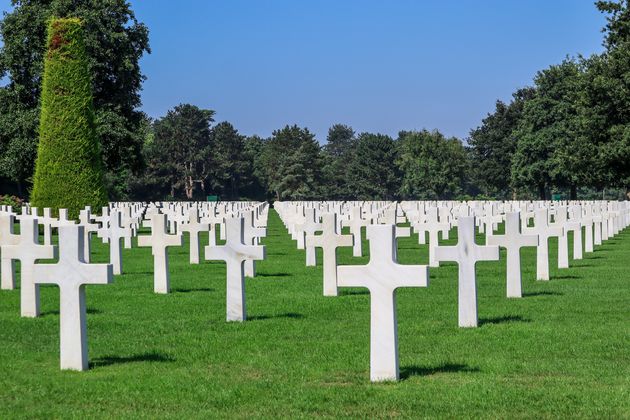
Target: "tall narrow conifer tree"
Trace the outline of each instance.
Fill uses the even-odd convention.
[[[107,196],[104,184],[100,143],[96,132],[91,81],[84,41],[81,20],[74,18],[52,19],[49,23],[41,102],[41,114],[39,132],[39,142],[31,200],[32,206],[43,207],[51,207],[55,212],[60,208],[68,208],[70,217],[77,218],[80,210],[87,204],[96,210],[107,204]]]

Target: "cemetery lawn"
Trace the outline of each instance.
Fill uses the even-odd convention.
[[[430,287],[397,291],[401,382],[372,385],[369,380],[369,295],[365,289],[340,289],[340,297],[322,297],[321,253],[318,249],[319,267],[305,267],[305,252],[295,247],[275,211],[270,211],[266,261],[257,263],[258,276],[246,280],[248,322],[225,323],[225,266],[221,261],[189,265],[187,246],[170,249],[171,295],[154,295],[150,248],[123,250],[123,274],[111,285],[87,287],[88,327],[90,370],[84,373],[59,371],[59,297],[57,287],[42,287],[42,317],[36,320],[19,318],[19,291],[0,291],[0,418],[66,417],[185,418],[212,417],[490,417],[494,418],[561,417],[630,418],[630,231],[623,232],[565,270],[557,270],[556,243],[551,240],[551,282],[535,282],[535,249],[523,249],[523,299],[505,299],[505,251],[500,262],[477,263],[479,329],[457,328],[457,266],[450,262],[430,271]],[[429,250],[414,237],[399,240],[399,258],[402,263],[427,263]],[[93,262],[107,262],[108,249],[95,237]],[[350,248],[339,250],[341,264],[367,263],[368,257],[352,258]],[[444,244],[456,243],[456,230]]]

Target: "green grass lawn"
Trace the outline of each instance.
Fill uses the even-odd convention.
[[[477,265],[479,329],[457,328],[457,265],[449,263],[430,271],[430,287],[398,290],[399,352],[402,381],[375,385],[369,382],[369,295],[365,289],[341,289],[339,297],[322,297],[321,258],[319,267],[305,267],[305,252],[297,249],[275,212],[270,212],[266,261],[257,263],[258,275],[246,281],[248,322],[225,323],[225,266],[220,261],[189,265],[187,246],[170,249],[171,294],[154,295],[150,248],[123,250],[124,275],[116,276],[114,285],[88,286],[87,294],[90,371],[84,372],[60,372],[58,349],[59,320],[57,287],[42,287],[42,318],[25,320],[19,317],[19,290],[0,292],[0,418],[31,417],[167,417],[178,418],[203,417],[487,417],[498,418],[569,417],[630,418],[630,229],[610,240],[567,270],[557,270],[556,243],[551,241],[551,282],[535,282],[535,249],[523,249],[523,299],[505,298],[505,252],[500,262],[484,262]],[[399,260],[408,264],[428,263],[428,250],[413,237],[399,240]],[[369,257],[351,258],[351,247],[339,251],[341,264],[364,264]],[[107,262],[108,250],[95,237],[93,262]],[[457,242],[454,230],[446,244]]]

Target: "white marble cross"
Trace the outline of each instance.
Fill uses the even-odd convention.
[[[322,224],[315,219],[317,218],[315,209],[305,209],[305,221],[302,227],[302,231],[306,238],[313,235],[318,231],[322,230]],[[305,242],[306,258],[306,266],[316,266],[316,254],[315,247]]]
[[[318,235],[312,234],[306,237],[306,247],[318,247],[322,248],[323,254],[323,296],[338,296],[337,283],[337,261],[336,248],[344,246],[353,246],[353,236],[349,235],[342,235],[337,232],[337,223],[336,219],[337,215],[333,214],[324,214],[322,217],[322,234]]]
[[[59,226],[59,261],[55,264],[35,264],[33,271],[34,280],[38,284],[57,284],[60,291],[60,353],[61,369],[80,370],[88,370],[87,328],[86,317],[85,286],[89,284],[110,284],[113,280],[113,272],[111,264],[86,264],[83,259],[83,227],[76,225]]]
[[[20,283],[21,317],[36,317],[40,315],[39,285],[35,284],[33,276],[33,268],[37,259],[49,259],[56,258],[56,247],[52,245],[39,245],[38,221],[33,217],[29,216],[22,216],[20,220],[20,233],[18,242],[14,245],[3,246],[2,253],[2,257],[20,261]]]
[[[170,286],[170,282],[168,258],[168,247],[173,246],[183,246],[183,238],[181,233],[172,235],[167,232],[167,216],[164,214],[153,214],[151,217],[151,235],[138,235],[138,246],[143,247],[151,247],[154,260],[154,293],[165,294],[169,293]]]
[[[364,287],[369,289],[371,306],[370,353],[370,376],[372,382],[399,380],[397,333],[396,300],[395,290],[400,287],[428,287],[428,266],[418,265],[402,265],[397,263],[394,258],[395,229],[394,225],[372,225],[367,227],[370,240],[370,260],[367,265],[359,266],[338,266],[337,271],[337,279],[339,287]]]
[[[518,298],[522,297],[521,265],[520,252],[520,247],[534,246],[538,246],[538,237],[535,235],[525,235],[520,232],[520,212],[512,212],[506,213],[505,226],[505,235],[491,235],[487,237],[487,245],[494,245],[506,248],[507,252],[507,297]]]
[[[600,207],[597,204],[592,207],[593,212],[592,217],[594,229],[594,235],[593,242],[596,246],[602,245],[602,238],[603,218]]]
[[[554,217],[554,223],[550,223],[550,226],[562,229],[562,234],[558,236],[558,268],[569,268],[568,235],[569,228],[568,230],[567,208],[563,206],[559,206],[556,210]]]
[[[60,227],[61,226],[71,225],[75,225],[76,221],[68,219],[68,209],[60,208],[59,210],[58,208],[59,218],[52,222],[52,226],[56,228]]]
[[[528,227],[523,229],[525,233],[538,235],[539,241],[537,248],[537,280],[549,280],[549,252],[548,239],[551,237],[560,237],[563,233],[563,228],[550,226],[548,222],[548,210],[544,208],[536,210],[535,215],[535,223],[534,227]]]
[[[435,251],[439,245],[439,233],[441,232],[444,239],[448,237],[448,232],[450,228],[450,224],[446,223],[440,223],[438,216],[438,208],[429,208],[427,214],[427,221],[425,222],[423,230],[420,234],[424,235],[424,231],[429,232],[429,267],[439,267],[439,261],[436,257]]]
[[[98,231],[99,227],[98,224],[92,222],[91,208],[89,206],[84,209],[80,211],[79,215],[80,225],[84,227],[84,260],[86,263],[90,263],[91,255],[91,234]]]
[[[583,252],[582,229],[582,213],[581,206],[577,205],[569,207],[569,218],[566,225],[566,229],[573,232],[573,260],[579,260],[583,259]]]
[[[266,228],[255,226],[254,217],[254,211],[245,211],[243,216],[244,218],[244,223],[243,242],[247,245],[258,245],[260,238],[266,236],[267,232]],[[246,277],[255,277],[256,271],[256,261],[252,259],[249,259],[244,262],[244,273]]]
[[[122,274],[122,251],[120,239],[132,236],[131,228],[122,226],[122,214],[120,210],[115,209],[110,212],[109,238],[110,252],[110,262],[113,267],[113,271],[115,275]]]
[[[584,206],[584,214],[581,218],[581,223],[584,228],[585,238],[584,236],[585,247],[584,251],[589,253],[594,251],[594,239],[593,237],[594,225],[592,207],[592,205],[588,204]]]
[[[363,220],[361,207],[352,207],[352,212],[351,216],[349,220],[343,222],[343,226],[347,226],[350,228],[350,232],[353,236],[353,257],[362,257],[362,230],[363,226],[367,226],[369,224],[367,220]]]
[[[496,203],[492,202],[487,204],[484,208],[485,213],[483,217],[480,218],[480,232],[485,232],[486,239],[493,234],[499,223],[503,222],[503,216],[499,214],[496,214]]]
[[[600,211],[601,219],[601,240],[605,241],[609,239],[609,226],[611,223],[610,216],[607,207],[605,203],[601,203],[601,213]]]
[[[110,214],[110,210],[108,206],[103,206],[101,211],[101,215],[96,217],[95,216],[95,220],[101,224],[100,228],[97,232],[97,236],[101,239],[103,243],[109,242],[109,232]]]
[[[210,232],[210,225],[207,223],[200,223],[199,212],[197,207],[190,208],[188,215],[188,223],[180,225],[180,232],[189,232],[189,248],[190,252],[189,260],[190,264],[199,264],[200,260],[200,247],[199,234],[202,232]]]
[[[393,245],[393,256],[395,260],[397,260],[398,240],[400,238],[406,237],[410,237],[411,235],[411,227],[407,227],[395,226],[395,239]],[[366,238],[369,242],[370,239],[369,234],[370,233],[366,232]]]
[[[0,288],[3,290],[11,290],[15,289],[15,260],[5,256],[4,251],[5,247],[9,245],[15,245],[19,243],[20,237],[14,231],[15,215],[8,213],[0,213]]]
[[[494,261],[499,260],[499,250],[498,246],[480,246],[475,243],[475,217],[460,217],[458,220],[458,244],[455,246],[437,246],[435,252],[435,257],[438,262],[445,261],[454,261],[458,263],[458,323],[460,327],[477,327],[478,322],[477,309],[476,274],[475,266],[478,261]]]
[[[123,237],[123,243],[125,249],[132,249],[132,239],[136,234],[136,222],[131,213],[131,207],[123,207],[120,209],[121,213],[121,226],[130,230],[130,234]]]
[[[302,205],[296,205],[294,208],[294,213],[290,215],[290,228],[291,238],[297,241],[297,249],[304,249],[304,234],[301,228],[305,220],[304,209]]]
[[[51,216],[51,208],[43,208],[43,217],[38,217],[38,223],[43,225],[44,239],[44,245],[51,245],[52,235],[52,228],[57,219]]]
[[[226,219],[226,241],[225,245],[219,246],[215,246],[209,245],[205,247],[205,260],[221,260],[226,262],[226,280],[227,286],[226,301],[226,315],[227,321],[244,321],[246,318],[246,309],[244,277],[244,262],[248,259],[252,259],[261,260],[265,258],[265,246],[259,245],[248,245],[244,244],[243,232],[244,232],[244,219],[240,217]]]

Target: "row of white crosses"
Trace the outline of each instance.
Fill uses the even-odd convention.
[[[168,229],[169,215],[160,212],[164,209],[156,206],[150,206],[146,213],[145,227],[150,227],[151,231],[150,235],[139,235],[137,244],[142,247],[151,247],[154,263],[154,293],[165,294],[170,292],[170,278],[168,264],[168,247],[182,246],[183,242],[182,232],[189,232],[190,244],[190,263],[195,264],[199,263],[200,242],[199,237],[201,232],[209,232],[209,243],[205,248],[205,259],[210,260],[214,259],[227,261],[228,292],[233,284],[243,282],[243,275],[253,277],[255,273],[254,260],[264,258],[264,251],[262,256],[258,250],[265,248],[257,245],[260,239],[266,235],[266,230],[259,225],[265,214],[259,207],[266,207],[266,204],[260,204],[253,207],[234,207],[222,217],[213,219],[209,224],[199,217],[199,208],[190,208],[185,219],[179,219],[179,229]],[[221,231],[227,243],[222,246],[216,245],[215,237],[216,222],[220,220],[224,227]],[[243,259],[237,266],[242,267],[243,274],[236,280],[235,269],[229,270],[236,258]],[[215,250],[222,250],[226,251],[235,250],[237,254],[229,256]],[[234,311],[228,310],[228,320],[238,320],[230,314]],[[243,311],[237,318],[245,320],[244,305]],[[235,294],[228,293],[228,300]],[[233,307],[232,302],[228,301],[228,307]],[[243,249],[241,245],[250,247]],[[175,223],[171,222],[170,227]]]
[[[84,370],[88,369],[85,285],[112,283],[114,274],[122,273],[121,239],[131,247],[131,237],[136,233],[146,205],[139,203],[114,203],[111,208],[103,208],[101,216],[93,216],[89,208],[81,210],[78,224],[68,219],[66,209],[60,209],[58,218],[53,217],[50,209],[45,209],[40,217],[36,208],[24,207],[19,217],[20,234],[13,233],[16,215],[9,206],[0,208],[0,249],[2,289],[14,289],[16,284],[14,263],[17,259],[21,262],[20,283],[20,311],[22,317],[36,317],[40,315],[39,284],[56,284],[60,291],[60,359],[61,369]],[[244,269],[243,261],[264,258],[264,247],[256,245],[265,232],[261,225],[267,218],[266,204],[241,204],[221,206],[225,209],[230,207],[230,216],[225,223],[228,231],[226,244],[222,246],[211,244],[206,247],[206,258],[224,260],[228,266],[227,275],[228,303],[227,318],[231,321],[241,321],[245,319]],[[151,220],[152,236],[139,236],[139,244],[152,246],[156,268],[155,292],[168,291],[168,261],[166,248],[174,243],[168,237],[177,237],[181,245],[181,232],[174,235],[166,235],[166,215],[153,211]],[[89,264],[90,234],[95,232],[110,245],[110,264]],[[58,229],[59,245],[52,245],[52,228]],[[44,225],[44,244],[39,243],[39,225]],[[55,264],[42,264],[37,261],[57,259]],[[198,230],[189,226],[182,230],[198,234]],[[195,212],[191,211],[188,222],[194,224]],[[146,238],[156,237],[155,244]],[[245,220],[252,226],[245,229]]]
[[[474,327],[478,325],[475,264],[479,261],[495,261],[499,259],[499,246],[507,250],[507,297],[522,297],[520,253],[522,247],[537,246],[537,280],[549,280],[548,253],[548,239],[553,236],[558,237],[559,255],[559,268],[568,267],[568,232],[574,233],[574,259],[582,259],[582,227],[586,226],[587,252],[592,251],[588,241],[593,222],[588,218],[591,211],[614,208],[609,214],[617,216],[605,225],[615,227],[605,231],[615,232],[628,225],[630,218],[630,207],[626,204],[599,203],[567,204],[508,202],[445,203],[407,202],[401,204],[419,237],[419,243],[424,244],[426,240],[425,233],[429,234],[429,266],[439,266],[440,261],[454,261],[458,263],[458,322],[460,327]],[[412,286],[426,286],[428,276],[417,274],[428,270],[428,266],[402,266],[396,263],[396,238],[407,234],[395,224],[401,221],[398,204],[384,202],[370,205],[366,212],[362,208],[366,203],[311,202],[274,204],[283,221],[300,246],[302,235],[307,252],[307,265],[314,265],[308,251],[310,247],[322,247],[324,296],[337,296],[337,287],[368,287],[371,295],[371,380],[378,381],[398,379],[397,344],[394,292],[397,287]],[[365,266],[337,266],[336,248],[353,245],[353,256],[360,256],[361,230],[367,225],[367,237],[370,242],[370,262]],[[451,228],[457,226],[458,242],[456,246],[438,246],[438,234],[447,239]],[[486,246],[475,244],[475,228],[477,222],[480,232],[486,232]],[[341,234],[339,220],[351,229],[352,236]],[[505,220],[505,235],[494,235],[495,231]],[[533,228],[526,224],[532,214],[535,220]],[[521,210],[526,214],[522,229],[520,214]],[[553,213],[554,223],[549,223],[549,213]]]
[[[67,219],[67,213],[63,208],[59,212],[59,218],[53,221],[49,211],[44,212],[44,232],[51,226],[56,226],[59,236],[59,245],[39,244],[39,221],[36,210],[24,208],[20,217],[20,235],[13,234],[14,216],[11,211],[0,213],[0,238],[2,238],[1,255],[3,261],[19,260],[21,264],[20,295],[21,317],[38,317],[40,313],[39,284],[55,284],[60,288],[60,369],[83,370],[88,369],[85,286],[89,284],[107,284],[113,281],[112,264],[87,264],[84,259],[84,227]],[[58,262],[51,264],[38,263],[37,260],[49,260],[57,257],[58,248]],[[12,288],[16,287],[14,276],[7,284]],[[11,266],[9,273],[15,275]],[[7,238],[11,245],[4,244]]]
[[[581,232],[577,225],[586,227],[586,252],[590,250],[588,229],[593,229],[592,242],[597,245],[630,224],[630,208],[627,203],[601,202],[544,203],[510,202],[489,205],[485,203],[402,203],[380,202],[348,203],[335,202],[296,206],[292,203],[277,203],[277,209],[290,230],[303,239],[305,246],[324,248],[324,294],[337,296],[337,287],[366,286],[372,294],[372,380],[398,379],[394,291],[399,286],[426,286],[427,266],[400,266],[396,257],[396,238],[410,234],[395,224],[403,220],[403,210],[418,227],[418,232],[440,231],[446,238],[450,227],[458,226],[459,242],[455,247],[440,247],[435,240],[432,264],[447,260],[457,261],[459,267],[459,326],[467,327],[477,326],[475,261],[498,259],[498,245],[508,249],[508,297],[521,296],[518,248],[537,244],[537,276],[541,281],[549,278],[547,239],[552,236],[563,237],[567,231]],[[227,244],[218,247],[211,238],[205,249],[205,259],[225,260],[227,267],[227,319],[233,322],[246,320],[244,278],[247,262],[264,258],[264,248],[256,244],[264,233],[268,209],[266,204],[251,205],[238,203],[215,206],[173,203],[152,204],[147,207],[141,203],[120,203],[104,209],[101,216],[92,217],[89,209],[82,210],[80,226],[69,220],[62,209],[58,218],[52,217],[50,210],[44,209],[42,217],[34,208],[25,208],[20,217],[21,228],[19,236],[13,233],[14,214],[10,208],[0,208],[0,250],[2,262],[2,288],[15,288],[14,260],[22,262],[21,312],[23,316],[39,316],[38,284],[47,283],[59,284],[61,296],[61,364],[64,369],[87,369],[87,349],[84,285],[111,283],[114,271],[122,272],[120,240],[131,245],[131,236],[136,233],[145,208],[152,235],[139,238],[140,245],[151,246],[155,262],[154,291],[161,293],[169,291],[167,247],[181,243],[181,232],[187,231],[198,238],[200,213],[211,222],[225,226],[220,232]],[[371,258],[369,265],[337,267],[335,248],[361,242],[363,225],[367,227]],[[110,244],[110,264],[88,264],[90,235],[93,231]],[[475,214],[484,215],[482,222],[490,246],[475,245]],[[54,258],[56,248],[51,244],[52,228],[58,229],[60,239],[58,264],[37,265],[36,260]],[[358,215],[361,227],[351,236],[340,234],[342,225],[352,226],[352,214]],[[500,216],[506,220],[506,235],[493,235]],[[40,223],[44,230],[44,244],[39,244],[37,230]],[[519,212],[524,214],[522,231],[518,232]],[[526,226],[532,217],[535,223],[533,228]],[[569,249],[559,240],[559,250]],[[322,235],[314,235],[320,226],[320,214]],[[565,265],[564,257],[559,257],[559,266]],[[581,258],[581,253],[574,250],[574,257]],[[551,212],[555,223],[549,224]]]

